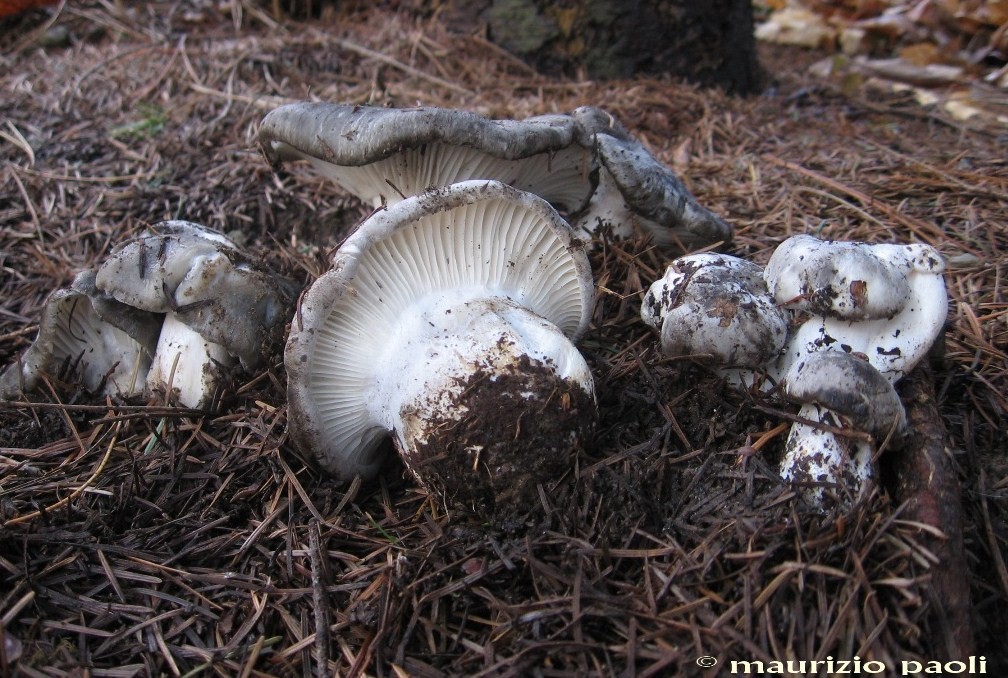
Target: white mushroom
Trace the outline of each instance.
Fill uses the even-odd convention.
[[[494,120],[470,112],[432,107],[398,109],[319,103],[296,103],[278,107],[263,119],[257,139],[267,159],[273,166],[290,159],[306,160],[346,190],[374,206],[389,205],[424,190],[470,179],[495,179],[542,197],[569,216],[588,237],[605,226],[618,236],[632,235],[638,227],[651,232],[660,245],[700,246],[730,239],[730,226],[699,204],[673,172],[664,166],[607,113],[595,107],[578,108],[570,115],[544,115],[521,120]]]
[[[567,224],[543,200],[495,181],[467,181],[411,197],[374,214],[335,252],[332,269],[309,286],[293,323],[286,348],[290,433],[301,448],[339,478],[376,476],[385,457],[382,443],[390,434],[407,468],[430,490],[451,500],[482,507],[517,506],[534,500],[537,485],[565,471],[572,450],[591,424],[595,411],[592,378],[586,363],[573,344],[586,328],[594,294],[588,258]]]
[[[190,407],[208,406],[222,369],[238,362],[247,370],[258,366],[283,330],[292,291],[286,282],[253,266],[241,256],[236,246],[222,234],[190,222],[172,221],[152,225],[149,232],[121,246],[98,268],[95,283],[99,291],[126,306],[164,315],[153,362],[146,379],[149,390],[162,392],[170,385],[179,402]]]
[[[736,257],[713,253],[701,253],[678,258],[669,265],[663,278],[652,284],[643,301],[641,310],[642,320],[660,332],[662,351],[669,356],[707,356],[717,366],[754,368],[765,364],[778,356],[785,343],[788,327],[788,314],[776,306],[767,289],[759,265]]]
[[[789,340],[787,349],[775,369],[782,376],[794,361],[813,351],[836,350],[863,354],[869,363],[894,382],[911,370],[930,348],[942,330],[947,316],[947,297],[943,277],[944,263],[935,248],[922,244],[903,245],[821,240],[803,234],[788,239],[776,248],[767,265],[765,275],[769,288],[778,303],[807,317]]]
[[[125,397],[141,394],[157,335],[137,329],[133,335],[115,326],[100,314],[93,305],[92,272],[83,272],[70,288],[56,290],[47,299],[35,341],[15,363],[7,367],[0,376],[0,399],[9,400],[34,391],[46,375],[66,382],[77,378],[85,389]],[[131,324],[138,329],[145,323],[129,311],[120,313],[116,319],[119,324]]]

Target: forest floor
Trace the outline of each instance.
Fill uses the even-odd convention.
[[[61,388],[0,408],[0,671],[34,675],[554,675],[727,675],[730,661],[842,660],[881,661],[893,676],[904,663],[982,657],[989,675],[1008,673],[1008,454],[1004,440],[1008,391],[1008,137],[1002,97],[987,114],[963,120],[864,78],[812,76],[806,67],[824,55],[778,46],[762,54],[772,82],[762,95],[744,99],[654,76],[602,83],[541,76],[479,37],[448,34],[435,21],[382,9],[279,21],[252,2],[155,1],[140,3],[66,3],[0,24],[0,367],[15,361],[33,339],[45,297],[150,223],[182,217],[235,235],[259,262],[306,285],[326,268],[326,256],[368,211],[310,169],[294,163],[275,174],[254,145],[258,122],[279,103],[308,99],[392,106],[440,105],[512,119],[592,105],[605,108],[685,180],[698,199],[734,225],[727,251],[764,264],[777,243],[796,233],[870,242],[927,242],[944,255],[949,302],[948,326],[930,361],[900,387],[912,415],[932,424],[919,448],[937,450],[937,476],[883,453],[877,486],[848,510],[823,513],[808,505],[776,474],[789,408],[728,390],[717,374],[692,361],[664,359],[639,315],[640,297],[673,257],[644,238],[593,243],[592,261],[598,294],[591,327],[580,345],[595,375],[600,419],[594,440],[527,514],[499,524],[445,509],[394,464],[374,482],[339,483],[319,472],[287,440],[283,354],[254,374],[236,374],[208,413],[169,407],[156,399],[124,403]]]

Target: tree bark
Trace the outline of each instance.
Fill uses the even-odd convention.
[[[729,91],[744,94],[757,92],[762,87],[763,73],[756,56],[751,0],[598,0],[444,0],[439,5],[440,15],[453,30],[470,31],[485,25],[490,39],[542,72],[566,77],[604,79],[623,78],[639,73],[655,74],[670,73],[699,84],[719,86]]]

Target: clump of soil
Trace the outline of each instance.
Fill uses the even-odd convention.
[[[597,409],[593,396],[560,376],[542,362],[522,356],[511,369],[491,375],[479,370],[468,378],[452,408],[424,426],[432,434],[412,451],[401,454],[408,468],[430,492],[444,499],[446,503],[472,509],[482,516],[495,517],[506,523],[516,520],[541,504],[539,497],[540,486],[546,488],[567,473],[577,450],[589,437],[597,417]],[[454,413],[459,410],[465,413],[460,418]]]

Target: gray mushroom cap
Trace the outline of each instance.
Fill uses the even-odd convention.
[[[163,320],[163,314],[140,309],[121,302],[97,288],[97,272],[89,269],[78,274],[71,284],[71,289],[87,296],[96,314],[105,322],[121,330],[152,352],[157,343]]]
[[[590,234],[607,225],[619,236],[633,234],[635,226],[652,232],[659,245],[681,244],[687,248],[731,239],[731,228],[717,215],[700,205],[678,177],[662,164],[611,115],[596,107],[580,107],[569,115],[542,115],[521,120],[491,119],[471,112],[433,107],[395,109],[313,102],[288,104],[269,113],[262,122],[257,138],[266,158],[274,166],[291,159],[305,160],[350,192],[375,206],[390,204],[428,189],[470,179],[494,179],[540,196],[571,217],[576,226]]]
[[[635,138],[604,133],[597,133],[596,143],[602,168],[597,188],[587,213],[579,217],[579,222],[589,224],[597,220],[614,222],[614,228],[625,230],[626,225],[618,222],[630,222],[651,233],[659,245],[681,244],[686,250],[732,239],[732,228],[717,215],[700,204],[679,178],[666,166],[661,163]]]
[[[580,128],[569,115],[544,115],[521,120],[491,119],[472,112],[434,107],[421,107],[400,109],[314,102],[286,104],[270,112],[262,121],[257,138],[267,160],[274,166],[286,160],[305,159],[346,189],[372,205],[389,204],[431,188],[471,179],[496,179],[539,195],[559,208],[573,212],[585,206],[593,189],[590,179],[593,157],[589,149],[575,143]]]
[[[852,354],[834,351],[812,353],[793,363],[784,379],[786,396],[794,402],[802,404],[813,403],[827,408],[845,417],[851,429],[869,433],[881,441],[891,432],[901,433],[907,424],[905,410],[892,382],[865,360]]]
[[[149,232],[120,246],[98,269],[94,284],[102,293],[124,305],[155,313],[170,313],[209,342],[222,346],[227,352],[237,357],[245,368],[256,368],[262,361],[273,334],[283,329],[292,291],[288,282],[254,267],[242,257],[234,243],[218,232],[190,222],[170,221],[152,225]]]

